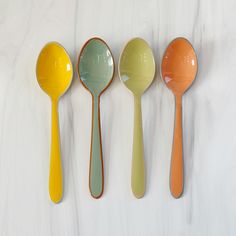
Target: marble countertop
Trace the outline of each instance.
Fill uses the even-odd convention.
[[[1,0],[0,5],[0,203],[0,236],[112,236],[236,236],[236,116],[235,93],[236,79],[236,35],[235,20],[236,0],[174,0],[170,1],[162,0],[77,0],[35,0],[13,1]],[[111,85],[101,97],[101,118],[105,179],[105,189],[103,197],[99,200],[91,199],[88,187],[88,176],[91,123],[91,97],[78,80],[76,73],[69,91],[60,99],[59,110],[64,180],[64,199],[58,206],[50,201],[48,191],[49,160],[51,113],[50,100],[41,90],[37,83],[35,72],[35,63],[40,50],[49,41],[58,41],[67,49],[75,65],[81,48],[85,41],[94,36],[98,36],[104,39],[111,48],[117,65],[119,55],[125,43],[130,39],[137,36],[144,38],[151,46],[155,55],[157,70],[155,80],[142,98],[142,103],[145,157],[147,177],[147,189],[145,197],[139,200],[133,197],[130,186],[133,125],[133,96],[121,83],[116,72],[114,80]],[[185,187],[183,197],[177,200],[173,199],[169,190],[169,172],[174,120],[174,97],[164,84],[160,77],[160,62],[164,51],[169,42],[178,35],[190,39],[197,53],[199,64],[198,77],[189,91],[184,95],[183,102],[184,153],[185,169]]]

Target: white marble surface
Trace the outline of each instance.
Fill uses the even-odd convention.
[[[236,236],[236,94],[235,90],[236,82],[236,32],[235,23],[236,0],[118,0],[60,0],[54,1],[0,0],[0,236],[93,236],[191,236]],[[64,176],[64,199],[59,205],[55,205],[49,200],[48,189],[48,179],[50,136],[50,100],[39,88],[35,74],[35,63],[40,50],[47,41],[55,40],[63,44],[70,54],[75,64],[80,50],[85,41],[92,36],[98,36],[106,40],[113,52],[117,64],[119,54],[126,41],[135,36],[142,37],[149,42],[155,53],[157,69],[155,81],[142,98],[145,156],[147,175],[147,192],[143,199],[137,200],[133,197],[130,187],[130,174],[132,149],[133,99],[131,94],[120,82],[116,73],[114,81],[101,98],[101,116],[104,160],[105,168],[105,191],[101,200],[95,200],[90,197],[88,186],[88,174],[91,122],[91,96],[82,86],[75,73],[72,85],[67,94],[61,99],[59,108]],[[174,97],[161,81],[159,66],[165,48],[171,39],[178,36],[185,36],[194,44],[199,60],[198,77],[189,91],[185,94],[183,103],[185,172],[185,189],[183,197],[177,201],[171,197],[168,184],[174,115]]]

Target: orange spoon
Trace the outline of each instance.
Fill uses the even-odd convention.
[[[183,191],[183,156],[182,133],[182,96],[186,90],[190,87],[194,80],[196,76],[197,70],[197,58],[194,50],[192,46],[188,40],[184,38],[176,38],[170,43],[165,52],[162,60],[162,64],[161,68],[162,72],[162,77],[164,81],[168,88],[172,90],[172,91],[175,96],[175,124],[173,141],[171,162],[170,177],[170,189],[173,197],[178,198],[182,195]]]

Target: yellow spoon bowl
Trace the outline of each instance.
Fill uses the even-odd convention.
[[[73,71],[71,62],[69,56],[63,47],[59,44],[55,42],[52,42],[45,45],[41,51],[38,58],[36,69],[37,78],[40,86],[52,99],[58,99],[62,94],[66,92],[70,85],[71,84]]]
[[[56,203],[60,202],[62,198],[63,192],[63,185],[62,170],[60,148],[60,139],[58,121],[58,101],[60,97],[66,92],[70,85],[72,80],[73,74],[73,69],[71,61],[69,56],[65,49],[57,42],[51,42],[46,44],[39,54],[36,67],[36,73],[38,82],[43,91],[46,92],[51,99],[52,105],[52,118],[51,141],[51,151],[50,164],[49,187],[49,193],[52,201]]]

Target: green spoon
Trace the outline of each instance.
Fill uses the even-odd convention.
[[[78,66],[77,66],[79,78],[86,89],[88,89],[92,96],[92,104],[93,108],[92,117],[92,123],[91,146],[90,157],[89,186],[92,197],[96,198],[100,198],[103,192],[104,184],[103,164],[102,151],[101,137],[100,116],[100,96],[106,89],[110,84],[112,80],[114,73],[114,62],[113,57],[109,48],[103,40],[99,38],[92,38],[86,42],[82,49],[78,59]]]
[[[131,181],[132,190],[135,197],[140,198],[144,196],[145,190],[145,173],[144,156],[143,143],[142,124],[141,101],[141,96],[148,87],[149,87],[153,80],[155,75],[155,63],[153,54],[151,49],[147,43],[142,39],[138,38],[134,38],[128,42],[120,56],[118,72],[121,80],[129,90],[133,93],[134,97],[134,122],[133,145],[132,172]]]

